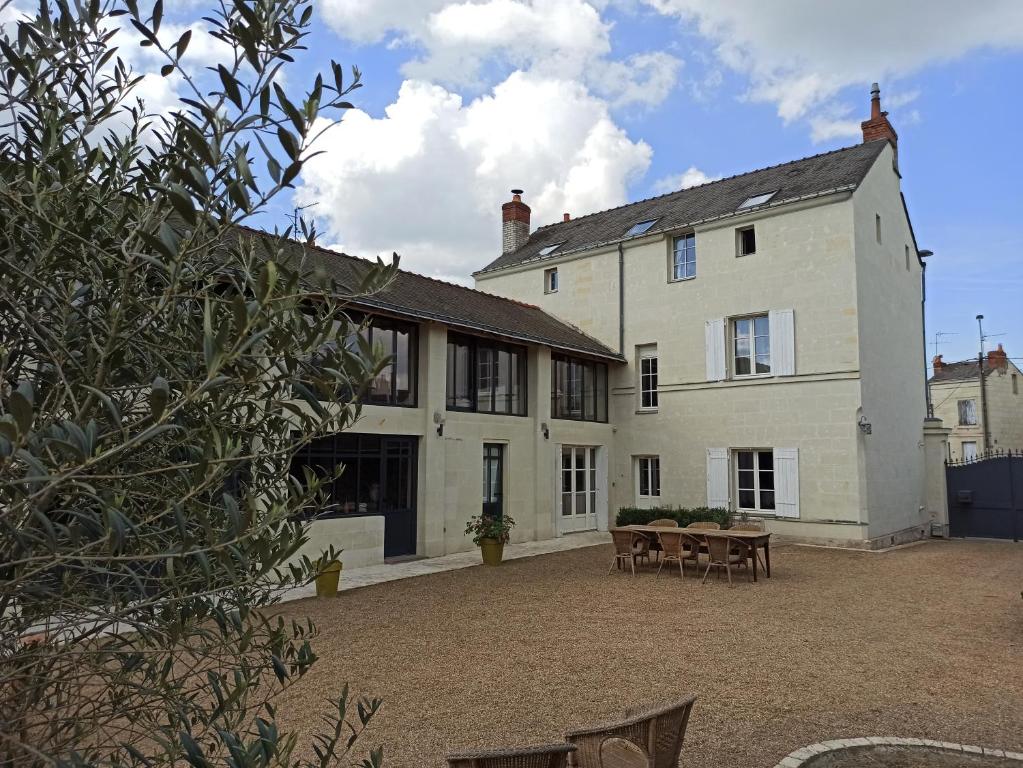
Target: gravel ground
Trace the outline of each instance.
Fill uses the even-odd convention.
[[[354,691],[383,697],[385,706],[372,725],[365,746],[384,744],[385,764],[398,767],[442,766],[449,751],[555,741],[567,729],[617,717],[626,709],[694,691],[698,697],[682,754],[682,765],[769,767],[800,746],[831,739],[871,735],[917,737],[1023,751],[1023,547],[1008,542],[931,542],[881,554],[791,546],[772,549],[773,579],[729,588],[723,579],[701,587],[690,568],[687,577],[606,575],[612,547],[596,547],[421,577],[346,592],[335,600],[303,600],[280,607],[284,616],[314,618],[320,634],[313,645],[321,658],[307,677],[277,700],[281,723],[307,737],[315,729],[326,698],[348,680]]]

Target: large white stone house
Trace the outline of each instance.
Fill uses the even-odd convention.
[[[330,541],[345,547],[348,566],[375,562],[387,555],[438,555],[472,547],[462,533],[467,518],[484,510],[512,515],[518,523],[512,540],[541,539],[587,529],[606,529],[622,505],[720,506],[764,521],[768,530],[796,539],[877,547],[926,534],[937,511],[927,507],[925,467],[926,382],[922,326],[923,266],[900,189],[896,136],[875,94],[861,144],[530,230],[530,211],[518,193],[503,208],[504,252],[476,274],[477,291],[402,272],[382,294],[356,302],[380,330],[375,340],[396,356],[354,431],[320,441],[303,461],[349,466],[334,492],[339,517],[315,524],[311,548]],[[354,281],[359,259],[319,250],[313,256],[343,284]]]

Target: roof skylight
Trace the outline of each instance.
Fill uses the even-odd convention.
[[[537,255],[544,256],[548,255],[553,252],[563,244],[561,243],[557,243],[555,244],[546,246],[539,251]]]
[[[646,232],[658,221],[655,219],[640,222],[633,225],[625,234],[626,237],[636,236]]]
[[[749,197],[738,206],[737,210],[740,210],[755,207],[767,203],[776,193],[776,191],[760,194]]]

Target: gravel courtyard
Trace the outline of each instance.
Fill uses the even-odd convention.
[[[1023,544],[955,541],[926,543],[880,554],[792,546],[772,548],[772,578],[753,585],[740,580],[734,590],[712,576],[702,588],[690,568],[684,583],[677,577],[606,575],[612,547],[596,547],[421,577],[346,592],[334,600],[303,600],[280,607],[284,616],[314,618],[320,634],[313,645],[321,658],[310,674],[277,702],[282,724],[311,734],[327,697],[348,680],[354,690],[385,699],[364,747],[383,743],[385,764],[399,768],[443,765],[447,751],[556,741],[566,729],[618,717],[624,709],[694,691],[698,696],[682,755],[682,765],[771,767],[791,750],[822,740],[869,735],[912,736],[1023,751]]]

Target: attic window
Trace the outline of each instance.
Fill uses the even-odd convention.
[[[740,210],[755,207],[766,203],[776,194],[776,190],[771,192],[763,193],[749,197],[738,206],[737,210]]]
[[[562,243],[558,243],[546,246],[539,251],[539,256],[545,256],[550,254],[562,245]]]
[[[649,220],[640,222],[635,224],[625,233],[625,237],[630,237],[640,235],[646,232],[658,221],[656,220]]]

